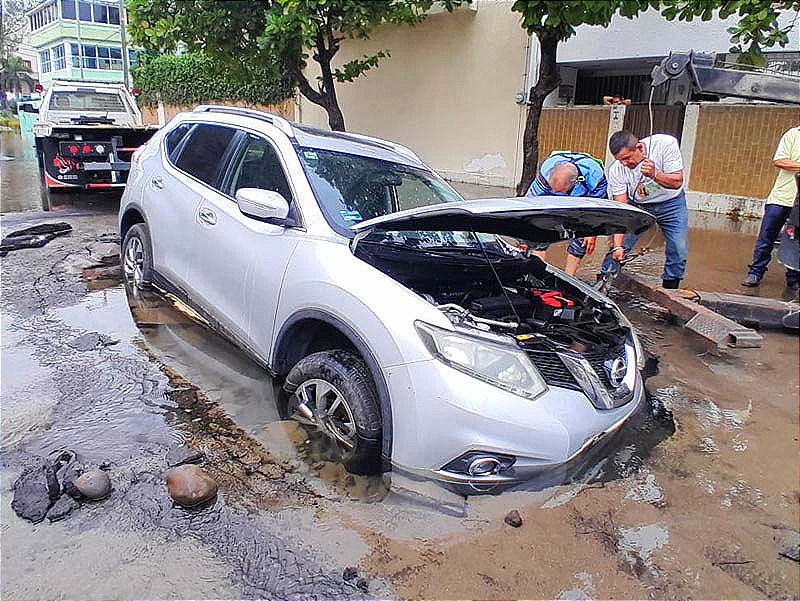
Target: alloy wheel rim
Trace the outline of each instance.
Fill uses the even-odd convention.
[[[357,434],[354,418],[350,407],[343,394],[333,385],[323,379],[310,379],[300,384],[292,396],[290,406],[290,418],[300,423],[313,428],[332,439],[346,450],[350,451],[355,447]]]
[[[140,240],[136,237],[131,237],[125,250],[124,265],[125,274],[128,281],[132,282],[135,287],[139,287],[143,278],[143,273],[144,257],[143,246]]]

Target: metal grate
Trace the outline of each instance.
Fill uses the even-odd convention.
[[[538,351],[528,350],[528,354],[548,385],[581,391],[582,389],[556,353],[552,351]],[[588,361],[606,388],[610,390],[612,389],[604,364],[607,360],[616,358],[624,354],[624,349],[618,349],[608,354],[594,353],[584,353],[583,357]]]

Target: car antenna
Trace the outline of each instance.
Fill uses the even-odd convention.
[[[478,234],[474,230],[470,230],[477,240],[480,248],[487,262],[499,285],[502,292],[508,303],[511,310],[515,317],[518,324],[522,323],[521,319],[514,306],[501,280],[490,259]]]

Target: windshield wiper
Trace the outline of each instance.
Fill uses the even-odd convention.
[[[449,257],[455,254],[462,254],[472,256],[484,257],[484,251],[479,248],[475,248],[459,246],[441,246],[425,247],[409,245],[410,244],[394,241],[364,241],[363,243],[387,246],[399,249],[445,257]],[[513,258],[513,256],[502,252],[491,249],[486,249],[486,254],[501,258]]]

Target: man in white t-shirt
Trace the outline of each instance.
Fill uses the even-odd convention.
[[[658,134],[640,140],[631,132],[623,130],[612,135],[609,141],[609,149],[616,160],[610,167],[607,174],[609,192],[614,200],[632,204],[651,213],[661,229],[666,241],[666,259],[662,280],[663,288],[677,288],[684,277],[688,251],[687,239],[688,223],[688,212],[685,195],[682,158],[677,140],[670,135]],[[614,249],[603,265],[603,272],[614,272],[618,267],[618,263],[636,242],[637,236],[614,235]]]

